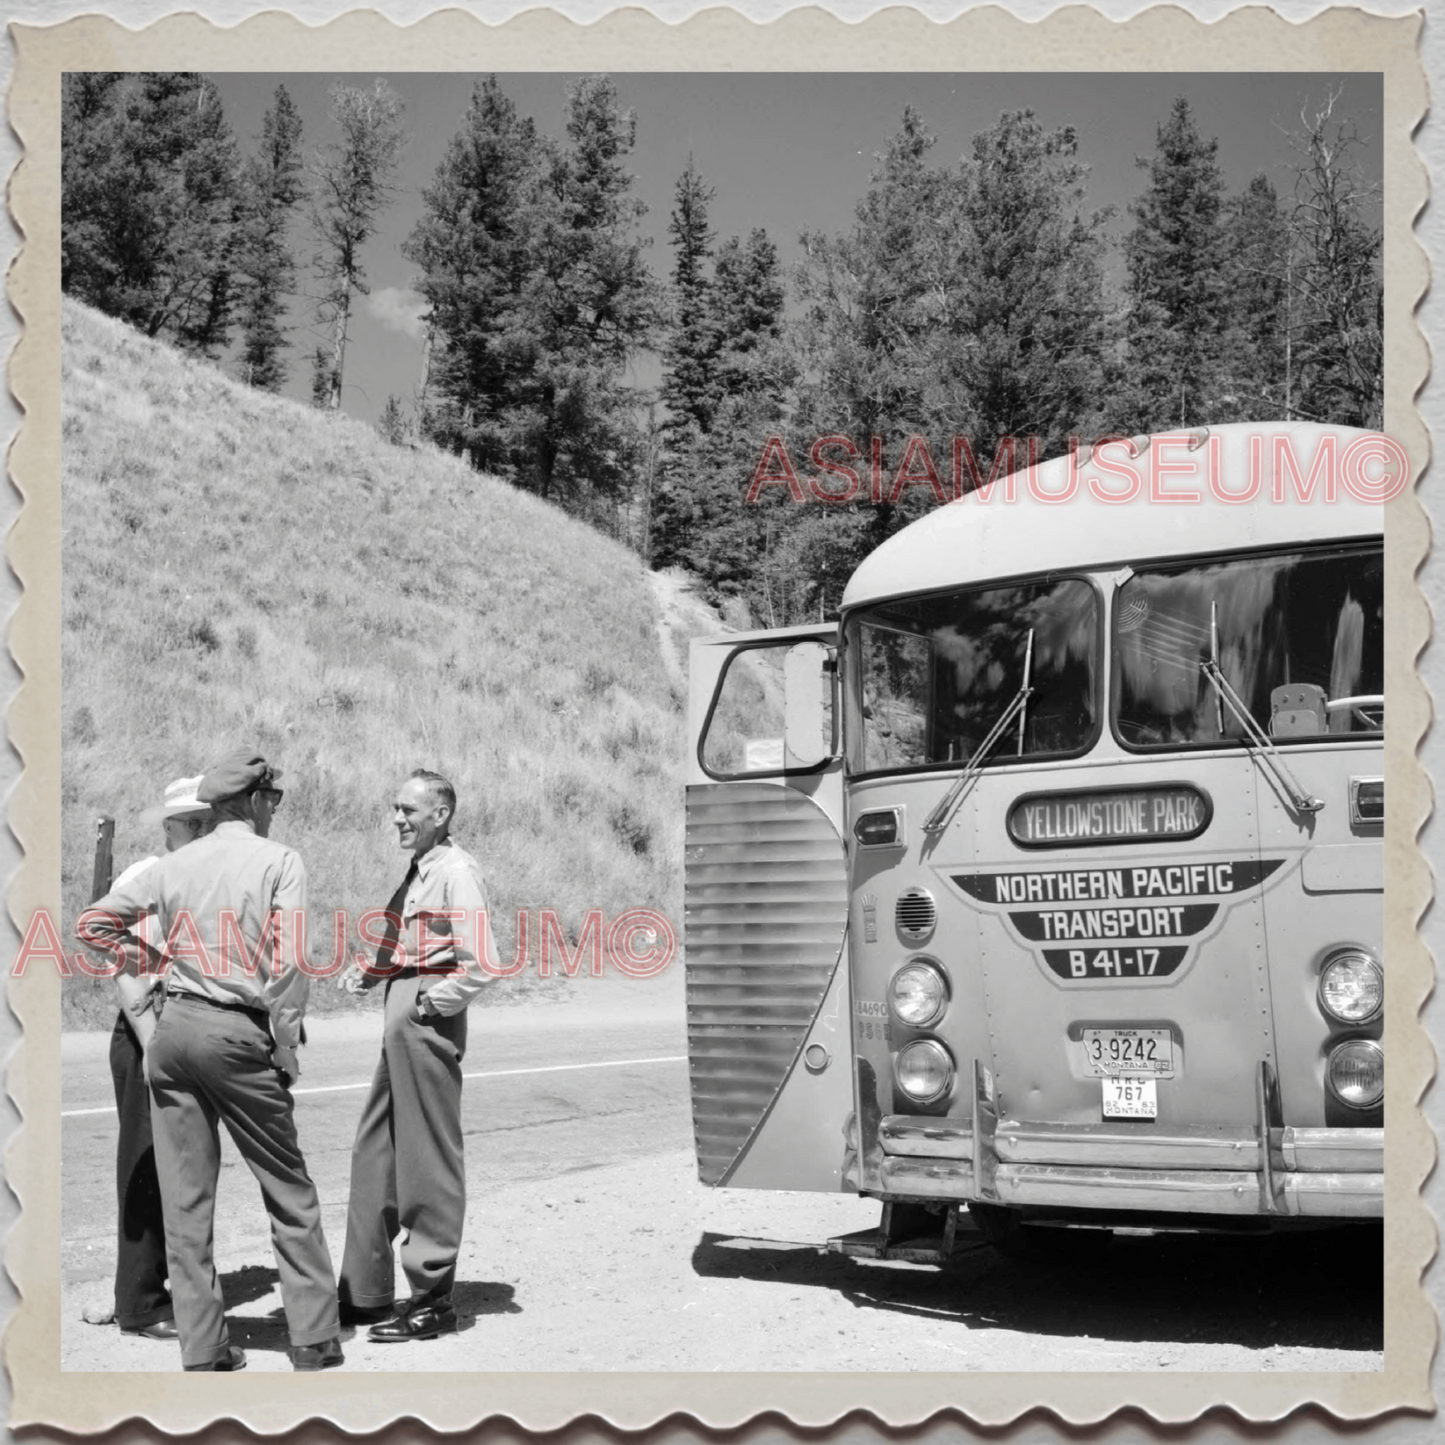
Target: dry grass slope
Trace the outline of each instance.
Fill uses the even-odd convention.
[[[251,390],[84,307],[66,302],[63,326],[63,886],[66,929],[88,900],[95,816],[115,815],[117,868],[161,844],[135,817],[173,776],[195,773],[226,748],[252,743],[285,768],[286,799],[274,835],[300,851],[310,871],[314,954],[329,953],[331,916],[382,904],[403,868],[385,806],[398,780],[417,765],[440,769],[459,786],[458,840],[483,862],[505,959],[511,955],[515,911],[534,910],[554,908],[573,937],[586,910],[655,907],[680,924],[682,700],[661,659],[654,600],[638,560],[624,548],[536,499],[438,453],[389,447],[370,427]],[[66,1021],[80,1027],[109,1022],[110,986],[79,978],[66,984]],[[333,988],[317,985],[314,1007],[340,1004]]]

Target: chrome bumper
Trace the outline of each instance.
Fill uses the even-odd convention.
[[[1108,1124],[1070,1126],[1036,1123],[996,1123],[983,1069],[978,1068],[971,1122],[888,1115],[879,1124],[881,1188],[884,1194],[927,1199],[978,1200],[1016,1206],[1330,1218],[1379,1218],[1384,1214],[1383,1129],[1299,1128],[1278,1123],[1278,1093],[1267,1065],[1260,1065],[1257,1127],[1236,1130],[1175,1127],[1165,1134]]]

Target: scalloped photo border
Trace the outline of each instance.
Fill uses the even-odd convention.
[[[24,332],[10,359],[9,384],[25,416],[8,464],[23,506],[8,538],[7,557],[24,591],[8,639],[24,681],[8,712],[10,736],[25,766],[8,814],[26,859],[7,896],[19,936],[37,909],[60,913],[60,72],[65,70],[570,71],[982,71],[1072,71],[1256,70],[1375,71],[1384,73],[1386,431],[1405,446],[1417,486],[1428,461],[1428,434],[1414,402],[1428,372],[1429,350],[1413,313],[1428,284],[1428,261],[1411,228],[1427,197],[1427,172],[1411,141],[1429,101],[1418,45],[1423,16],[1391,18],[1340,8],[1299,23],[1255,7],[1207,24],[1172,6],[1117,23],[1079,6],[1027,23],[991,6],[942,24],[898,8],[849,25],[818,9],[793,11],[764,26],[726,10],[709,10],[673,27],[638,9],[614,12],[586,26],[541,10],[492,26],[454,9],[403,28],[372,12],[351,13],[317,29],[276,11],[224,29],[195,14],[175,15],[137,32],[99,15],[48,26],[10,25],[16,61],[7,109],[24,157],[9,181],[9,204],[22,241],[7,287]],[[1429,523],[1412,488],[1386,506],[1388,630],[1385,678],[1392,708],[1385,753],[1391,809],[1386,828],[1386,943],[1392,975],[1384,1030],[1391,1062],[1386,1160],[1384,1370],[1370,1373],[545,1373],[428,1373],[422,1398],[410,1373],[267,1376],[264,1392],[244,1375],[62,1373],[60,1366],[59,977],[36,968],[8,988],[25,1037],[8,1070],[8,1087],[23,1121],[6,1163],[21,1212],[4,1257],[21,1299],[3,1340],[13,1392],[10,1424],[90,1433],[138,1418],[175,1433],[229,1418],[266,1435],[319,1419],[356,1433],[408,1418],[448,1432],[504,1417],[537,1432],[588,1416],[633,1431],[682,1414],[719,1429],[778,1414],[802,1427],[822,1427],[861,1411],[894,1428],[946,1413],[984,1427],[1001,1427],[1036,1409],[1082,1426],[1130,1409],[1175,1424],[1221,1409],[1262,1423],[1314,1406],[1348,1422],[1435,1408],[1428,1378],[1438,1324],[1419,1282],[1436,1249],[1436,1229],[1419,1191],[1435,1160],[1435,1140],[1417,1105],[1434,1072],[1434,1053],[1418,1018],[1432,985],[1432,963],[1416,927],[1432,896],[1431,874],[1415,841],[1431,807],[1431,783],[1416,755],[1431,709],[1415,663],[1430,634],[1429,612],[1415,579],[1430,544]]]

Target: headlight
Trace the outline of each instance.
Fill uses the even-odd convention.
[[[1326,1070],[1329,1086],[1338,1099],[1348,1106],[1363,1109],[1372,1107],[1381,1101],[1384,1089],[1383,1050],[1374,1040],[1354,1039],[1339,1044],[1330,1054]]]
[[[948,1001],[948,988],[941,971],[931,963],[920,960],[906,964],[896,972],[890,984],[888,999],[893,1012],[903,1024],[916,1028],[926,1027],[940,1017]]]
[[[1319,1004],[1325,1014],[1339,1023],[1360,1024],[1374,1018],[1381,1009],[1383,997],[1383,976],[1380,964],[1368,954],[1358,949],[1350,949],[1335,954],[1327,960],[1320,976],[1319,987]]]
[[[921,1039],[907,1044],[896,1057],[895,1070],[899,1087],[911,1099],[920,1103],[932,1102],[948,1091],[953,1077],[953,1062],[947,1050],[937,1040]]]

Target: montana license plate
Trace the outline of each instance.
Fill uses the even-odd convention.
[[[1085,1064],[1090,1073],[1103,1078],[1134,1077],[1174,1077],[1174,1067],[1171,1032],[1165,1029],[1129,1028],[1087,1028],[1082,1031],[1082,1044]]]
[[[1155,1079],[1106,1078],[1101,1079],[1104,1117],[1139,1118],[1152,1119],[1157,1117],[1157,1095]]]

